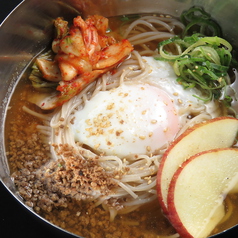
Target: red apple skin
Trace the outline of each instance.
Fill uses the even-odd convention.
[[[192,132],[197,128],[201,126],[201,124],[197,124],[190,128],[189,128],[182,134],[172,142],[170,144],[167,149],[163,155],[161,160],[160,163],[157,174],[157,193],[160,205],[165,215],[167,215],[168,211],[167,207],[162,196],[161,186],[162,180],[162,173],[164,166],[166,160],[168,155],[173,147],[186,136]],[[209,121],[204,122],[202,125],[209,123],[212,121],[217,121],[218,119],[218,118],[215,118],[208,122]],[[220,117],[219,119],[223,119],[225,117]]]
[[[192,156],[190,158],[183,162],[181,166],[177,169],[170,183],[168,191],[168,197],[167,202],[168,206],[167,211],[167,217],[169,221],[170,221],[172,225],[176,230],[182,238],[194,238],[188,231],[180,219],[180,218],[176,209],[174,201],[175,197],[174,198],[174,193],[176,186],[177,179],[182,171],[184,170],[182,169],[193,160],[195,160],[198,156],[211,152],[217,152],[221,150],[223,150],[221,151],[233,149],[231,150],[238,150],[237,148],[220,148],[216,149],[213,149],[205,151],[203,151]]]
[[[157,194],[160,205],[164,214],[166,215],[168,214],[168,210],[166,205],[163,199],[162,194],[161,188],[162,178],[162,173],[164,166],[166,160],[168,155],[173,147],[186,136],[198,128],[202,126],[210,123],[216,121],[217,121],[229,118],[225,116],[224,117],[220,117],[212,119],[209,120],[195,125],[193,127],[189,128],[177,138],[169,145],[167,149],[163,155],[161,160],[160,163],[157,174]],[[232,118],[232,119],[237,120],[236,118]]]
[[[167,206],[166,206],[163,198],[161,189],[162,177],[162,171],[164,167],[164,164],[170,151],[174,146],[176,144],[182,139],[184,134],[183,134],[176,139],[176,140],[171,143],[163,155],[161,160],[160,163],[157,174],[157,194],[160,205],[164,214],[167,215],[168,211],[167,210]],[[189,134],[187,130],[185,133],[188,134]]]
[[[174,175],[170,183],[168,194],[169,194],[167,204],[168,204],[167,213],[166,215],[169,220],[173,226],[182,238],[193,238],[193,237],[187,230],[184,226],[178,215],[174,202],[174,192],[177,179],[185,166],[192,160],[196,158],[198,154],[196,154],[184,162],[183,163],[177,170]]]

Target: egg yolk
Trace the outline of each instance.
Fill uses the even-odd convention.
[[[120,157],[125,157],[129,155],[141,154],[145,154],[149,155],[158,152],[164,145],[173,140],[179,129],[179,119],[175,108],[172,101],[166,93],[160,88],[147,84],[124,84],[119,87],[109,91],[102,91],[95,95],[91,100],[87,102],[82,110],[76,112],[74,123],[71,127],[75,140],[90,147],[99,154],[110,155],[114,155]]]

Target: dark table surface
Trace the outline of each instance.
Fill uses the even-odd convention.
[[[62,238],[60,237],[69,238],[74,236],[66,234],[62,232],[59,233],[57,229],[53,228],[49,225],[34,216],[21,205],[6,189],[0,181],[0,238],[14,238],[18,237],[27,238],[55,238],[53,237]],[[18,0],[0,0],[0,22],[2,22],[16,5],[22,1]],[[220,235],[216,238],[238,238],[238,228],[223,235]]]

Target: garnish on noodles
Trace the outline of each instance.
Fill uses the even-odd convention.
[[[224,106],[231,108],[231,102],[238,100],[234,96],[233,89],[229,86],[231,83],[230,77],[228,72],[233,68],[237,66],[237,62],[232,55],[232,46],[228,41],[222,38],[222,31],[219,25],[203,8],[195,6],[182,13],[180,19],[184,23],[185,27],[182,33],[171,38],[163,41],[158,44],[158,48],[160,56],[155,59],[169,61],[173,66],[174,71],[178,77],[177,80],[184,88],[198,88],[198,90],[203,92],[203,98],[195,94],[194,96],[205,102],[213,100],[220,100]]]
[[[175,72],[178,77],[177,81],[183,85],[185,89],[188,88],[197,87],[206,93],[207,97],[201,99],[207,101],[214,99],[219,99],[225,86],[231,83],[229,82],[228,71],[230,68],[232,56],[231,53],[232,47],[229,42],[216,36],[212,37],[204,37],[194,33],[192,36],[188,36],[182,39],[179,37],[175,37],[164,41],[159,44],[159,48],[160,56],[165,60],[167,60],[173,63],[173,67]],[[173,43],[175,45],[179,55],[169,54],[165,49],[167,45]]]
[[[125,39],[116,42],[115,38],[107,34],[108,24],[108,19],[104,17],[96,15],[88,17],[85,21],[79,16],[73,19],[73,26],[68,27],[68,22],[63,20],[62,18],[58,18],[55,20],[55,24],[57,35],[52,44],[52,50],[48,54],[44,54],[38,57],[33,67],[32,73],[30,77],[33,87],[45,92],[56,87],[55,93],[43,94],[41,95],[42,97],[37,96],[29,99],[43,109],[52,109],[63,104],[84,89],[88,85],[101,75],[112,69],[122,62],[130,53],[133,49],[133,48],[129,41]]]

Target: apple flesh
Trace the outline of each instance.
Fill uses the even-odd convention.
[[[158,169],[157,182],[157,189],[159,201],[161,205],[163,212],[167,215],[167,198],[169,185],[174,174],[181,164],[190,157],[195,154],[204,151],[219,148],[224,148],[232,146],[236,137],[238,129],[238,120],[234,118],[230,117],[221,117],[209,120],[203,123],[198,124],[187,130],[174,141],[170,145],[164,154],[161,160],[160,165]]]
[[[180,235],[184,238],[204,238],[209,236],[209,235],[222,218],[224,215],[224,207],[223,202],[226,196],[238,182],[238,148],[224,148],[222,149],[216,149],[202,152],[193,156],[183,163],[176,171],[170,183],[168,195],[168,217],[171,223]]]

